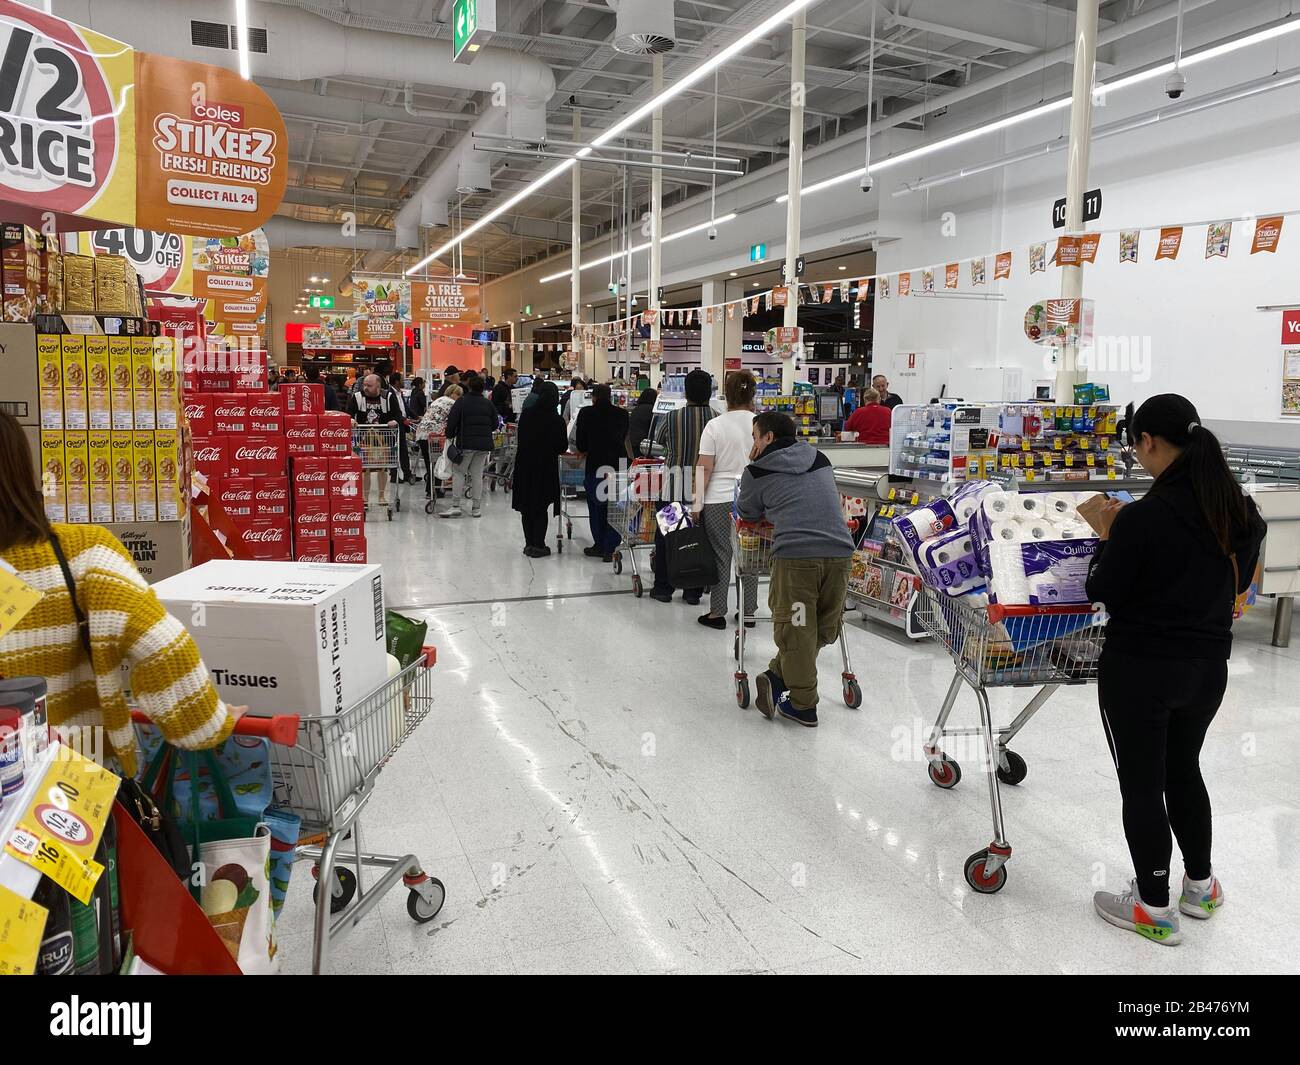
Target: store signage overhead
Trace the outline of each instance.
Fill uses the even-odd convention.
[[[750,261],[754,263],[765,262],[767,255],[766,243],[758,243],[750,246]]]
[[[442,280],[411,282],[411,312],[414,320],[437,322],[481,322],[481,296],[479,282],[447,278]]]
[[[0,0],[0,198],[13,206],[9,218],[47,232],[51,223],[64,231],[129,225],[160,233],[238,236],[258,227],[277,210],[283,195],[287,165],[285,127],[277,109],[260,87],[223,68],[136,51],[125,44],[13,0]]]
[[[1102,190],[1098,188],[1085,193],[1083,203],[1083,216],[1082,220],[1085,224],[1100,218],[1102,205]],[[1052,224],[1054,228],[1064,228],[1066,224],[1066,207],[1067,201],[1064,197],[1054,201],[1052,213]]]
[[[487,35],[496,30],[496,0],[454,0],[452,11],[453,45],[453,62],[471,62]]]
[[[310,298],[310,306],[314,309],[334,309],[334,297],[327,295],[315,295]]]

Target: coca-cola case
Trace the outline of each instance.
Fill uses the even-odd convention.
[[[295,455],[290,458],[290,481],[295,504],[315,500],[327,504],[325,509],[328,510],[329,488],[329,460],[322,456],[309,456]]]
[[[218,397],[213,408],[214,430],[216,435],[242,436],[250,433],[247,396],[244,392],[231,392]]]
[[[328,543],[330,536],[330,515],[327,507],[322,504],[309,502],[296,505],[294,509],[293,520],[294,543],[296,547],[307,542]]]
[[[268,359],[266,351],[240,351],[236,354],[237,368],[232,372],[233,388],[247,392],[267,392],[269,387],[268,374]]]
[[[277,392],[269,392],[247,393],[249,432],[254,434],[279,435],[284,433],[283,397]]]
[[[206,438],[215,435],[215,423],[214,412],[215,404],[221,397],[211,393],[187,393],[184,398],[184,413],[189,424],[192,436],[196,438]]]
[[[293,558],[294,562],[311,563],[331,563],[331,556],[329,548],[329,542],[308,541],[301,546],[295,543]]]
[[[285,435],[289,454],[313,456],[318,454],[318,420],[316,415],[286,414],[283,419]]]
[[[246,550],[251,559],[257,561],[286,561],[292,558],[292,537],[290,519],[286,517],[276,519],[255,519],[240,528]]]
[[[287,450],[284,436],[249,435],[242,437],[230,437],[228,449],[229,476],[265,478],[286,476],[287,464]]]
[[[347,413],[338,411],[327,411],[318,416],[318,447],[321,454],[335,456],[347,456],[352,454],[352,434],[353,420]]]
[[[235,390],[236,375],[230,371],[200,370],[197,374],[197,385],[198,391],[206,393],[228,393]]]
[[[330,518],[330,534],[332,539],[350,540],[365,537],[365,518],[364,505],[360,499],[331,499]]]
[[[254,499],[258,483],[252,478],[226,477],[219,481],[213,498],[222,508],[226,515],[238,524],[242,525],[253,521],[256,516]]]
[[[367,560],[367,543],[364,537],[349,539],[332,540],[332,561],[336,563],[365,564]]]
[[[359,457],[351,455],[344,457],[329,457],[329,495],[331,499],[361,500],[362,463]]]
[[[229,476],[229,468],[228,439],[223,437],[199,437],[196,433],[193,438],[193,461],[194,469],[205,476],[210,484],[216,479],[223,479]]]
[[[325,412],[324,385],[319,383],[280,384],[279,392],[284,398],[284,415],[318,415]]]
[[[277,520],[288,518],[290,514],[290,496],[289,481],[287,477],[267,478],[256,481],[253,502],[254,507],[253,518]]]

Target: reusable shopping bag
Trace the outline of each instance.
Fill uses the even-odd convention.
[[[269,807],[264,816],[264,820],[271,833],[269,866],[267,872],[270,888],[273,917],[278,921],[289,887],[293,866],[297,858],[297,848],[301,833],[302,819],[287,808]]]
[[[214,752],[217,764],[234,797],[235,810],[242,815],[260,818],[272,800],[273,791],[269,747],[269,740],[259,737],[234,734]],[[140,762],[146,767],[141,775],[141,781],[148,790],[155,790],[162,764],[158,757],[167,748],[158,729],[137,725],[137,733],[144,755]],[[198,782],[201,812],[205,821],[220,817],[218,797],[205,764],[200,764]],[[192,781],[182,765],[171,782],[175,806],[167,808],[176,816],[183,816],[182,811],[188,809]]]
[[[388,609],[385,614],[385,627],[387,651],[397,659],[401,669],[405,669],[421,656],[427,632],[427,622],[414,620]]]
[[[718,582],[717,561],[705,529],[701,526],[687,525],[666,534],[664,538],[668,580],[676,588],[700,588],[712,586]]]

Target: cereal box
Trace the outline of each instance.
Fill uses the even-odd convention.
[[[152,430],[156,428],[154,353],[152,337],[132,337],[131,342],[133,429],[138,430]],[[138,515],[136,521],[155,520]]]
[[[90,504],[90,521],[96,524],[112,523],[114,519],[112,476],[112,461],[109,432],[105,430],[91,430],[88,434],[88,457]]]
[[[133,401],[132,340],[128,336],[113,336],[108,339],[111,428],[115,431],[130,431],[134,424]]]
[[[183,489],[178,429],[166,429],[153,432],[157,490],[157,516],[160,521],[178,521],[185,512],[186,495]]]
[[[108,430],[112,428],[111,407],[109,337],[98,334],[89,334],[84,337],[86,361],[87,405],[88,428],[92,430]]]
[[[180,414],[182,403],[182,370],[179,358],[179,342],[172,336],[160,336],[152,339],[154,355],[155,385],[156,428],[160,430],[175,430],[179,428]]]
[[[63,378],[61,340],[60,335],[38,334],[37,339],[37,356],[41,429],[53,431],[63,429],[63,395],[62,382]]]
[[[119,432],[115,431],[110,434],[110,459],[112,486],[113,522],[133,522],[137,520],[135,510],[133,477],[134,469],[132,450],[133,446],[133,437],[131,432]]]
[[[37,310],[40,287],[40,239],[36,231],[21,223],[5,223],[0,231],[0,276],[3,286],[3,320],[10,322],[26,322],[31,320]]]
[[[66,496],[66,477],[64,451],[64,440],[62,431],[42,430],[40,436],[42,490],[47,518],[54,522],[67,522]]]
[[[132,474],[136,521],[157,521],[157,512],[156,464],[154,446],[154,432],[136,429],[132,434]]]
[[[90,501],[88,439],[87,433],[83,431],[64,431],[67,522],[74,524],[87,524],[90,519]]]
[[[87,399],[87,376],[85,336],[76,334],[65,334],[61,338],[63,385],[64,430],[84,431],[88,428]]]

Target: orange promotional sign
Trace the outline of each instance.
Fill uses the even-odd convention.
[[[211,298],[212,319],[217,322],[256,321],[266,314],[268,293],[267,278],[246,278],[251,284],[250,290],[246,292],[222,294]]]
[[[867,300],[869,292],[869,281],[866,279],[862,279],[857,282],[857,301],[862,302]]]
[[[477,281],[462,281],[451,278],[429,281],[411,281],[411,314],[414,321],[447,322],[478,322],[482,321],[481,304],[481,290]]]
[[[898,296],[906,296],[910,294],[911,278],[910,273],[902,273],[898,275]]]
[[[1276,253],[1280,238],[1280,234],[1283,223],[1283,216],[1270,216],[1257,219],[1251,249],[1251,255],[1261,252]]]
[[[945,266],[945,289],[957,289],[959,280],[959,264],[955,263],[950,263]]]
[[[995,265],[994,278],[997,279],[1009,278],[1011,273],[1012,257],[1012,252],[1003,252],[997,254],[995,260]]]
[[[1097,233],[1084,233],[1080,239],[1080,258],[1082,262],[1095,263],[1101,235]]]
[[[784,287],[773,288],[771,295],[771,303],[773,307],[783,307],[787,306],[789,297],[788,289]]]
[[[1061,267],[1076,266],[1080,264],[1080,239],[1075,236],[1063,236],[1058,239],[1056,251],[1054,257],[1057,265]]]
[[[1180,248],[1183,231],[1182,227],[1166,227],[1161,229],[1155,260],[1176,258]]]
[[[401,342],[401,331],[406,324],[395,318],[372,317],[368,319],[357,319],[358,338],[360,342],[395,344]]]

